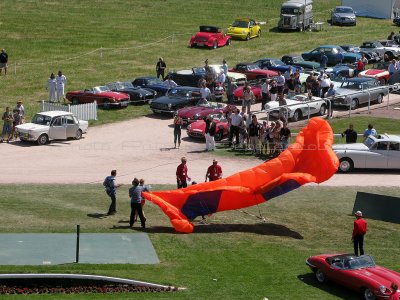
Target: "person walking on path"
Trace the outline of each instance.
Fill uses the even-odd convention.
[[[56,78],[57,88],[57,101],[60,102],[65,100],[65,92],[64,92],[67,79],[65,75],[63,75],[61,70],[60,69]]]
[[[56,102],[56,88],[57,84],[54,73],[51,73],[50,78],[49,76],[46,90],[47,89],[49,93],[49,102]]]
[[[156,70],[157,78],[160,78],[161,75],[161,77],[164,82],[165,76],[165,74],[166,64],[162,57],[160,57],[156,65]]]
[[[204,118],[205,125],[206,123],[205,131],[206,147],[205,151],[214,151],[215,149],[215,142],[214,138],[216,131],[216,127],[212,117],[210,116],[212,115],[209,115]]]
[[[175,115],[173,125],[174,123],[174,148],[177,148],[177,141],[178,143],[178,149],[179,149],[181,142],[181,128],[183,124],[183,121],[181,117],[176,113]]]
[[[148,192],[149,191],[145,185],[140,185],[140,181],[136,178],[132,181],[132,186],[129,190],[129,196],[131,200],[131,211],[130,218],[129,227],[133,227],[135,221],[135,217],[136,213],[137,213],[140,219],[142,228],[145,228],[146,217],[145,219],[142,209],[141,200],[142,202],[142,192],[144,191]]]
[[[211,182],[222,178],[222,169],[217,160],[215,159],[213,159],[213,163],[212,165],[208,167],[205,177],[205,182],[207,182],[207,179]]]
[[[116,209],[116,189],[121,186],[121,184],[117,184],[115,178],[117,174],[117,170],[112,170],[110,176],[107,176],[103,182],[103,186],[106,188],[106,192],[109,197],[110,197],[111,201],[111,202],[107,215],[113,215],[117,212]]]
[[[191,179],[188,175],[188,169],[186,163],[187,161],[185,157],[182,157],[181,159],[181,163],[182,164],[178,165],[176,172],[177,186],[178,189],[187,187],[187,181],[191,181]]]
[[[0,76],[4,68],[4,74],[7,75],[7,68],[8,58],[8,54],[7,54],[5,49],[2,49],[0,55]]]
[[[352,239],[354,246],[354,253],[357,257],[360,253],[360,255],[364,255],[364,250],[363,246],[364,240],[364,235],[366,234],[367,230],[367,223],[362,217],[362,212],[358,210],[355,214],[356,219],[354,222],[354,226],[352,235]]]
[[[9,142],[12,137],[12,132],[13,118],[12,111],[11,113],[9,107],[6,107],[5,111],[2,116],[3,124],[2,136],[0,142],[3,142],[6,135],[7,137],[7,143],[9,143]]]

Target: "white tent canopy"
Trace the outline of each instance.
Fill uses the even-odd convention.
[[[352,7],[356,11],[356,15],[359,16],[378,18],[385,19],[390,19],[395,16],[400,14],[400,0],[342,0],[342,5]]]

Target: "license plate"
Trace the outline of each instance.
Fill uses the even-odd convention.
[[[204,44],[202,43],[197,43],[197,46],[204,46]]]

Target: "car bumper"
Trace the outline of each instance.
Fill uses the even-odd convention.
[[[34,135],[24,132],[18,131],[17,129],[17,132],[19,136],[20,140],[27,141],[36,141],[38,138],[38,136]]]
[[[151,110],[155,113],[161,113],[170,114],[174,114],[175,112],[175,110],[167,109],[151,108]]]
[[[356,25],[356,20],[350,19],[335,19],[333,20],[334,24],[347,25]]]
[[[211,43],[211,45],[207,42],[194,42],[190,45],[193,47],[211,47],[213,46]]]
[[[348,101],[344,99],[334,99],[332,102],[333,105],[336,106],[350,106],[350,101]]]
[[[236,39],[240,39],[245,40],[247,37],[248,33],[244,34],[240,34],[230,33],[228,31],[227,35],[231,36],[231,38]]]
[[[194,130],[187,130],[187,135],[194,138],[203,138],[205,137],[203,132],[202,131]]]

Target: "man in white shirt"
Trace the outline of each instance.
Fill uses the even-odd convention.
[[[178,86],[176,82],[172,80],[171,76],[169,74],[167,78],[165,81],[164,81],[169,89],[174,88]]]
[[[236,146],[239,145],[239,129],[242,124],[243,119],[241,115],[240,116],[240,111],[241,110],[237,109],[234,114],[231,115],[231,123],[229,141],[229,146],[233,145],[232,144],[233,139],[233,135],[235,135],[236,142]]]
[[[222,70],[221,72],[218,76],[217,81],[218,84],[219,82],[221,86],[223,86],[226,80],[226,76],[224,72]]]
[[[56,102],[56,86],[57,84],[56,79],[54,73],[51,73],[50,77],[48,79],[47,85],[47,89],[49,92],[49,102]]]
[[[65,97],[65,91],[64,93],[65,86],[67,79],[65,75],[64,76],[60,70],[56,78],[57,88],[57,101],[59,102],[64,101]]]
[[[267,78],[262,85],[261,88],[262,95],[262,99],[261,110],[265,109],[265,104],[268,102],[270,94],[269,90],[270,88],[269,81]]]
[[[202,88],[201,86],[200,93],[201,99],[205,100],[207,101],[211,99],[211,93],[210,89],[206,86],[206,82],[204,80],[202,83]]]
[[[278,71],[278,76],[276,80],[276,82],[277,90],[278,94],[282,94],[284,89],[285,81],[285,77],[281,74],[282,73]]]
[[[323,98],[325,97],[325,93],[327,93],[330,87],[331,81],[327,74],[324,74],[320,83],[321,91],[321,97]]]

